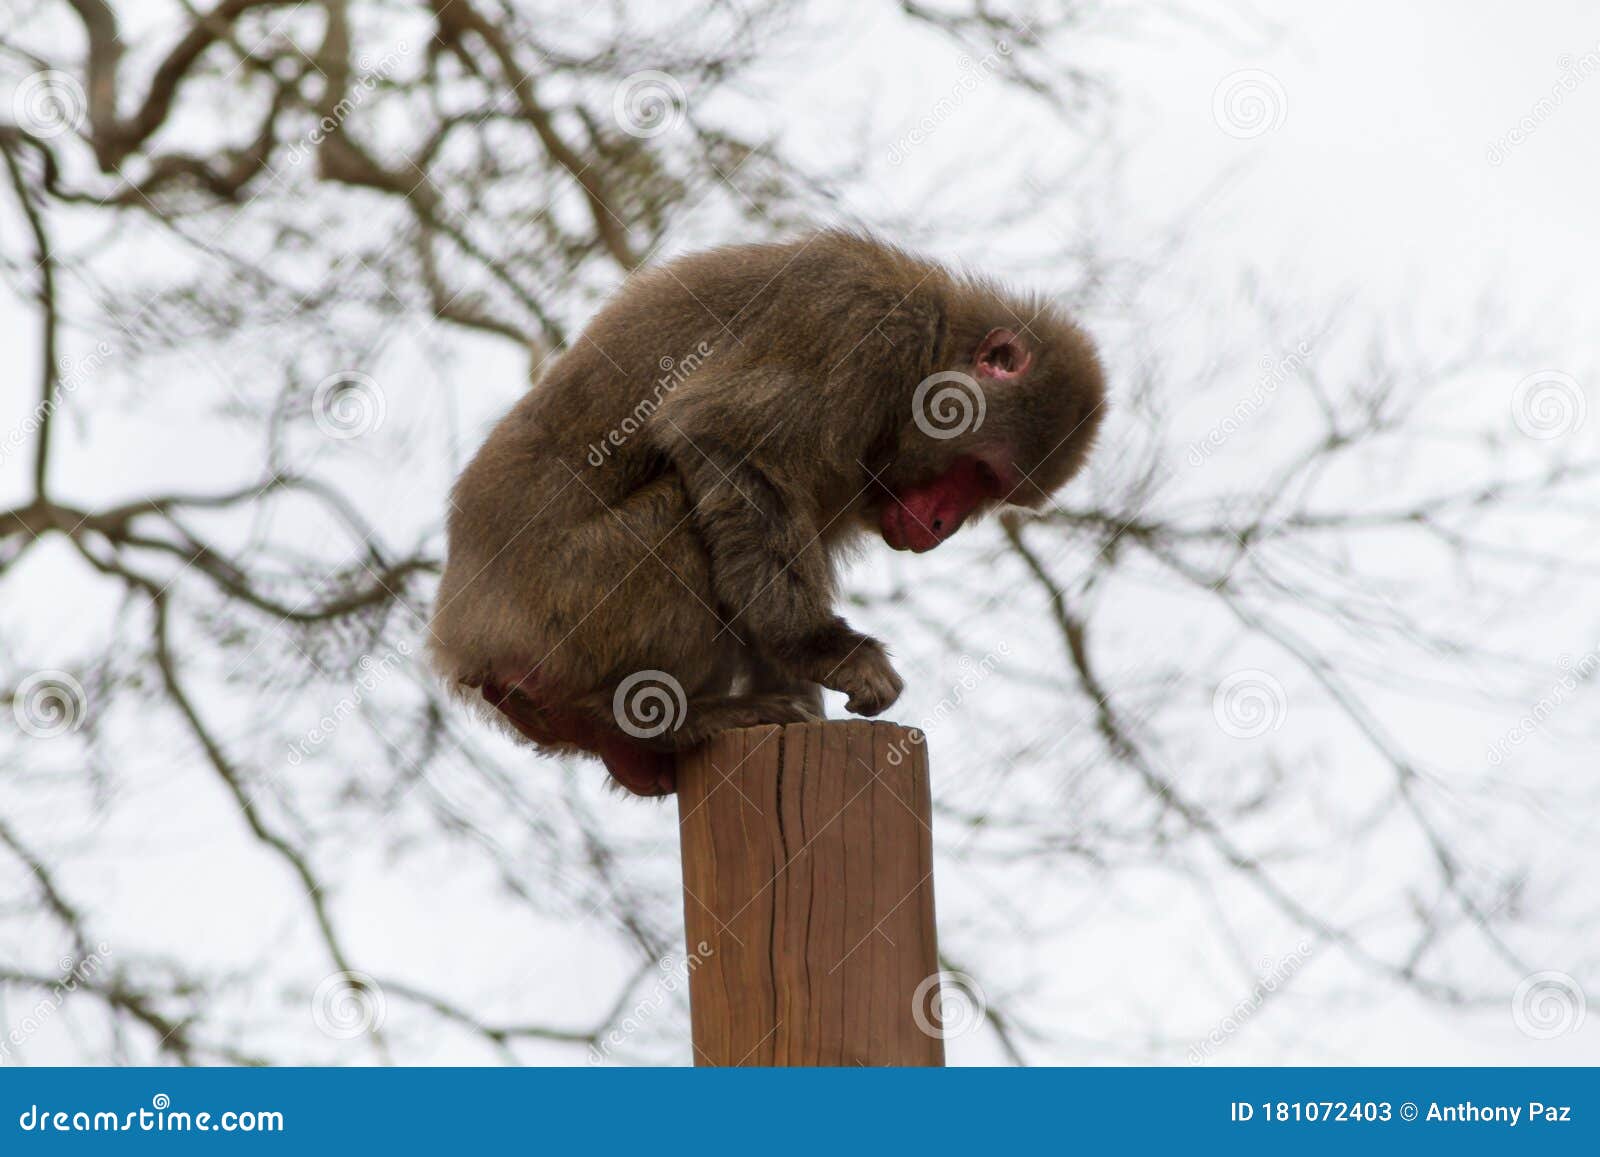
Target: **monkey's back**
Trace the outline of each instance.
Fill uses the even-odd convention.
[[[827,231],[786,243],[735,246],[692,255],[634,274],[493,431],[454,487],[448,525],[449,551],[432,628],[440,665],[456,677],[473,677],[467,666],[513,668],[534,664],[568,684],[596,687],[689,650],[699,638],[707,668],[716,667],[728,642],[711,590],[709,567],[683,486],[660,450],[659,435],[675,404],[727,405],[729,440],[786,439],[790,461],[814,461],[830,451],[807,440],[841,424],[818,418],[850,406],[852,431],[881,426],[901,402],[886,390],[881,400],[858,388],[861,374],[931,339],[952,281],[942,269],[860,235]],[[737,427],[738,415],[761,414],[762,430]],[[659,656],[649,653],[649,637],[671,640]],[[639,630],[639,615],[653,616],[652,631]]]

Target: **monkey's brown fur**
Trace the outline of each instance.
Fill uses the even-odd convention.
[[[724,727],[798,721],[820,715],[819,684],[846,693],[851,711],[875,715],[896,700],[902,685],[880,642],[856,632],[834,613],[832,560],[847,540],[877,526],[893,545],[928,550],[973,514],[1003,501],[1035,507],[1081,467],[1100,422],[1105,395],[1092,343],[1074,325],[1039,302],[1018,298],[858,234],[825,231],[790,243],[719,248],[636,273],[495,429],[453,491],[448,559],[432,624],[435,661],[447,678],[498,708],[513,727],[542,748],[599,753],[621,784],[644,795],[672,791],[670,750],[693,746]],[[955,437],[932,437],[916,419],[933,403],[919,385],[941,370],[965,374],[982,394],[982,421]],[[667,729],[626,727],[612,700],[625,680],[642,672],[663,673],[682,686],[688,711],[666,702]]]

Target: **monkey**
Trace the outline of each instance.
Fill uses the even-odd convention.
[[[861,232],[827,229],[786,241],[725,246],[636,270],[489,435],[452,490],[444,568],[430,625],[432,662],[458,693],[543,751],[597,755],[620,787],[642,796],[674,792],[674,755],[727,728],[820,720],[822,687],[844,693],[849,712],[876,716],[895,702],[904,686],[883,642],[857,631],[834,611],[836,563],[846,548],[874,532],[894,549],[921,553],[937,547],[970,520],[1003,504],[1038,509],[1081,468],[1099,431],[1107,398],[1102,365],[1090,337],[1045,300],[1011,294],[980,276],[955,272]]]

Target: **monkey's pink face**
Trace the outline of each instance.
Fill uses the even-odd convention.
[[[982,457],[961,457],[943,473],[929,482],[909,488],[895,495],[881,511],[880,528],[885,542],[895,549],[921,553],[932,549],[956,532],[973,513],[1001,501],[1015,486],[1015,470],[1004,457],[986,455]]]

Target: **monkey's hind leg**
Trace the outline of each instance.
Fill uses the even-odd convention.
[[[821,721],[820,701],[815,707],[805,693],[775,692],[704,699],[690,702],[684,725],[675,733],[674,749],[681,750],[699,746],[721,731],[753,726],[811,722]]]
[[[779,696],[797,700],[816,722],[825,719],[821,685],[807,680],[770,660],[752,648],[747,648],[744,657],[748,693],[758,696]]]
[[[614,693],[596,693],[559,707],[544,706],[521,692],[494,685],[486,688],[485,697],[522,735],[545,748],[577,748],[598,755],[617,784],[635,796],[661,796],[675,792],[675,753],[701,745],[719,731],[741,727],[814,721],[820,718],[803,694],[769,694],[705,697],[689,700],[677,718],[670,714],[662,721],[629,719],[629,703],[617,701]],[[657,722],[665,725],[656,733]]]
[[[647,796],[665,795],[675,792],[675,753],[699,746],[719,731],[752,726],[814,721],[820,718],[804,695],[780,694],[702,697],[688,702],[680,720],[671,720],[659,734],[637,734],[639,729],[625,718],[626,704],[614,715],[611,697],[593,697],[587,702],[591,711],[600,706],[605,718],[590,715],[601,734],[596,749],[614,780],[630,793]]]
[[[745,727],[819,721],[821,716],[804,693],[763,693],[757,694],[714,696],[689,699],[681,712],[654,717],[648,721],[630,718],[631,705],[627,701],[615,702],[612,695],[586,696],[585,705],[596,725],[606,730],[620,732],[637,745],[660,752],[676,752],[699,746],[720,731]]]

